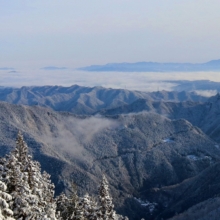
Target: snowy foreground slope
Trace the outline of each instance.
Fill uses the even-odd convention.
[[[217,143],[211,139],[199,129],[184,119],[172,120],[155,113],[138,113],[107,116],[77,116],[70,113],[59,113],[43,107],[33,107],[14,105],[2,102],[0,106],[0,152],[2,156],[9,152],[13,149],[15,140],[18,130],[21,130],[29,146],[34,159],[39,161],[43,169],[50,173],[58,194],[64,190],[68,193],[73,180],[78,187],[78,191],[81,196],[86,192],[97,195],[97,187],[104,172],[108,179],[116,211],[121,214],[126,215],[131,219],[154,219],[158,216],[163,217],[172,217],[172,209],[175,196],[175,187],[182,183],[183,187],[187,187],[185,180],[189,180],[200,175],[217,164],[220,158],[220,151]],[[205,197],[196,197],[191,206],[203,201],[216,194],[213,190],[213,194],[209,194]],[[156,204],[154,210],[140,202],[148,200],[150,204]],[[169,186],[174,190],[164,196],[163,189]],[[180,206],[177,212],[183,212],[188,206]],[[183,202],[180,198],[184,198],[184,189],[178,197]]]
[[[28,152],[28,147],[24,140],[22,135],[19,130],[16,141],[16,146],[14,150],[0,160],[0,214],[1,220],[26,220],[30,219],[35,220],[60,220],[97,219],[104,220],[108,219],[117,220],[125,220],[126,218],[115,213],[108,187],[108,182],[105,176],[103,175],[99,188],[99,195],[96,201],[94,197],[90,197],[87,193],[82,197],[78,197],[76,189],[73,184],[71,196],[69,198],[63,193],[54,199],[54,184],[51,184],[50,175],[45,172],[41,173],[41,168],[39,162],[32,160],[31,156]]]

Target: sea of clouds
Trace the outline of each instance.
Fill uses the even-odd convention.
[[[220,72],[89,72],[66,69],[60,70],[47,70],[43,69],[35,70],[19,70],[9,71],[4,69],[0,71],[0,86],[7,87],[35,86],[53,85],[70,86],[76,84],[82,86],[94,87],[95,86],[100,86],[108,88],[118,88],[131,90],[148,91],[152,91],[165,90],[169,91],[173,90],[180,82],[180,80],[194,81],[197,80],[208,80],[218,82],[220,82]],[[214,94],[217,92],[216,89],[210,90],[209,88],[205,94]],[[199,89],[194,88],[199,94]]]

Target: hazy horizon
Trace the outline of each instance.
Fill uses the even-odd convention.
[[[117,0],[105,1],[95,0],[87,1],[83,0],[79,1],[37,0],[39,1],[16,0],[6,1],[0,0],[0,17],[1,21],[0,28],[0,86],[58,85],[69,86],[75,84],[86,86],[100,86],[116,88],[125,88],[133,90],[150,90],[160,88],[170,89],[171,85],[160,81],[176,79],[185,80],[195,80],[206,79],[220,82],[220,78],[216,72],[206,73],[202,72],[194,73],[149,73],[115,73],[95,72],[91,73],[74,70],[76,68],[93,65],[102,65],[108,63],[118,63],[125,62],[132,63],[144,61],[160,62],[201,63],[220,58],[219,52],[220,48],[219,40],[220,36],[220,31],[218,22],[220,17],[219,8],[220,4],[218,0],[205,0],[195,1],[189,0],[181,1],[169,0],[162,2],[158,0],[154,1],[144,0]],[[49,71],[43,67],[59,67]]]
[[[212,0],[208,1],[204,0],[196,1],[189,0],[181,1],[169,0],[162,2],[158,0],[154,1],[144,0],[119,0],[103,1],[97,0],[87,1],[83,0],[79,1],[37,0],[39,1],[16,0],[6,1],[0,0],[1,5],[0,10],[0,17],[1,21],[0,28],[1,33],[0,40],[0,68],[8,67],[18,69],[26,69],[41,68],[47,66],[53,66],[75,68],[96,64],[102,65],[107,63],[134,62],[144,61],[165,62],[185,62],[200,63],[219,58],[220,44],[219,45],[220,31],[218,22],[220,17],[219,10],[220,2],[217,0]]]

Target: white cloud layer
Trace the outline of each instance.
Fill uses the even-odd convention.
[[[199,95],[206,97],[209,97],[214,96],[219,92],[216,90],[195,90],[195,92]]]
[[[28,86],[36,86],[53,85],[70,86],[76,84],[83,86],[93,87],[96,86],[102,86],[108,88],[117,88],[133,90],[146,91],[168,90],[168,91],[173,89],[173,86],[177,85],[176,82],[171,83],[176,80],[209,80],[217,82],[220,82],[220,72],[173,72],[169,73],[161,72],[148,72],[146,73],[134,72],[85,72],[81,71],[65,70],[48,71],[44,70],[39,70],[11,72],[0,70],[0,86],[11,86],[15,87]],[[171,82],[165,82],[170,80]]]

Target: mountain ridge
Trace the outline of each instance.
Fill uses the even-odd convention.
[[[124,105],[125,104],[130,104],[136,100],[143,98],[150,100],[161,100],[168,101],[166,100],[179,101],[191,100],[198,101],[204,101],[208,98],[199,95],[194,92],[174,91],[169,92],[165,91],[152,92],[134,91],[127,90],[123,89],[107,89],[103,87],[86,87],[75,85],[69,87],[55,86],[48,86],[36,87],[38,86],[15,88],[0,88],[0,100],[15,104],[34,105],[38,105],[50,108],[57,111],[66,111],[71,112],[77,114],[90,115],[102,109],[107,109]]]
[[[99,114],[104,115],[110,115],[129,114],[141,112],[153,112],[158,114],[163,115],[171,119],[179,119],[184,118],[195,126],[199,127],[200,129],[214,140],[220,142],[219,134],[220,130],[219,122],[220,120],[219,114],[220,104],[220,95],[218,94],[212,97],[211,97],[205,102],[201,102],[185,101],[187,102],[154,101],[143,99],[136,100],[135,102],[110,109],[104,109],[98,112]]]
[[[192,71],[219,71],[220,69],[220,59],[216,60],[212,60],[208,62],[202,63],[165,63],[153,62],[149,62],[123,63],[110,63],[103,65],[94,65],[78,68],[78,70],[89,71],[108,71],[112,72],[116,71],[121,72],[164,72],[173,71],[177,72],[181,71],[185,72]]]

